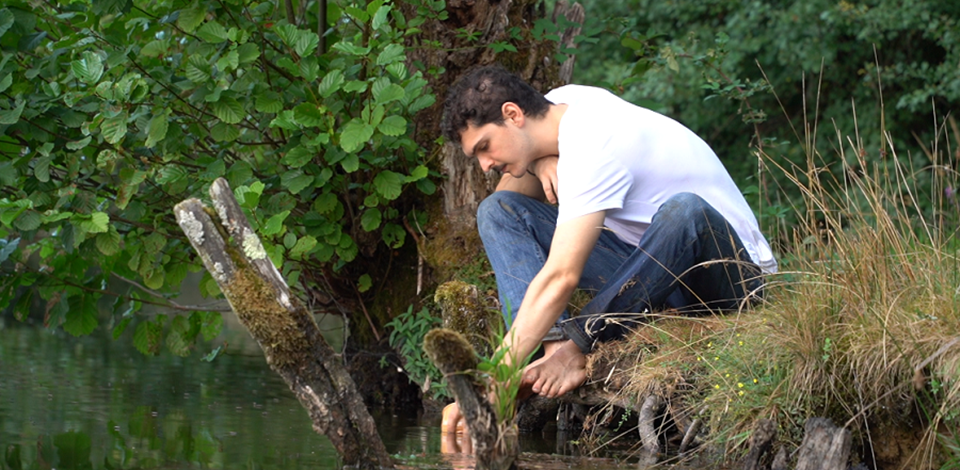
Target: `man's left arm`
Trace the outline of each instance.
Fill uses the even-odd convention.
[[[557,226],[546,263],[530,284],[511,328],[504,340],[500,348],[509,348],[511,360],[522,360],[538,348],[543,338],[560,317],[578,284],[587,260],[595,245],[603,228],[605,211],[599,211],[567,221]]]

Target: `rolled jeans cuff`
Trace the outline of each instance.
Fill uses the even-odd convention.
[[[542,342],[553,341],[559,341],[568,339],[568,336],[563,328],[558,323],[549,330],[542,340]]]
[[[585,333],[582,328],[573,318],[564,322],[561,327],[563,335],[574,342],[585,355],[591,352],[596,341]]]

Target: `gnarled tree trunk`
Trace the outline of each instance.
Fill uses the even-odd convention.
[[[346,464],[364,469],[393,468],[392,461],[379,436],[373,420],[363,402],[352,379],[322,336],[312,315],[291,292],[267,255],[260,240],[247,220],[226,181],[220,177],[210,188],[216,217],[198,199],[188,199],[177,205],[174,210],[178,222],[240,320],[260,345],[271,368],[283,378],[312,418],[314,430],[328,437]]]

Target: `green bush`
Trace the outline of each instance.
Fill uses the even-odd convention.
[[[331,274],[362,290],[371,284],[365,265],[355,262],[362,247],[369,254],[381,243],[392,249],[406,243],[402,220],[415,209],[404,193],[434,194],[435,185],[421,148],[412,140],[411,116],[435,102],[422,73],[407,67],[403,35],[424,18],[408,23],[390,2],[348,2],[330,6],[327,17],[337,19],[324,39],[331,47],[321,50],[315,8],[283,14],[279,2],[95,0],[34,4],[10,0],[0,10],[0,238],[20,241],[4,245],[0,305],[7,305],[25,286],[30,288],[15,309],[19,319],[27,315],[30,302],[46,304],[45,324],[79,335],[91,333],[106,316],[119,336],[127,325],[120,312],[135,313],[143,301],[167,306],[188,272],[202,269],[173,219],[171,208],[182,199],[202,196],[215,177],[227,178],[273,261],[291,285],[297,285],[304,270]],[[143,349],[155,353],[163,336],[165,317],[138,323],[136,335],[150,339]],[[174,352],[185,355],[201,328],[193,326],[169,330],[184,337]],[[208,295],[219,293],[208,275],[201,287]]]

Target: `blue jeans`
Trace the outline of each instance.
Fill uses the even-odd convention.
[[[637,247],[625,243],[609,230],[604,230],[588,259],[579,283],[581,289],[596,292],[595,298],[572,320],[565,310],[543,341],[571,338],[585,353],[592,350],[596,343],[619,338],[642,323],[647,312],[671,307],[687,314],[736,309],[746,301],[762,296],[762,280],[760,268],[748,257],[741,241],[724,217],[699,196],[691,193],[680,193],[669,198],[658,210]],[[545,264],[555,230],[558,212],[556,208],[515,192],[498,191],[484,200],[477,211],[479,232],[496,277],[503,314],[509,325],[516,315],[529,284]]]

